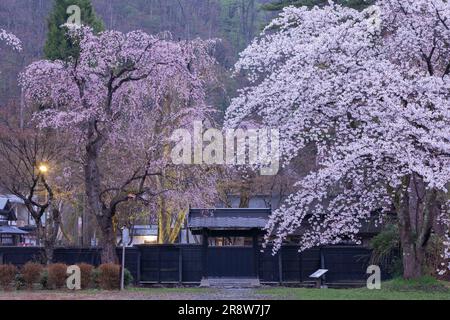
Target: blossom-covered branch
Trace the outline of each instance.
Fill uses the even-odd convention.
[[[21,42],[14,34],[10,33],[3,29],[0,29],[0,41],[2,41],[6,43],[7,45],[11,46],[14,50],[21,51],[22,49]]]

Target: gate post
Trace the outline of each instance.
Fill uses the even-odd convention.
[[[136,284],[139,284],[141,281],[141,249],[142,248],[138,247],[137,258],[136,256],[137,262],[137,275]]]
[[[303,281],[303,252],[298,253],[299,255],[299,275],[300,277],[299,282],[302,283]]]
[[[255,275],[258,280],[259,278],[259,256],[258,237],[258,230],[255,229],[253,232],[253,241],[254,257],[254,261]]]
[[[182,247],[180,246],[178,247],[179,253],[179,257],[178,255],[179,261],[178,261],[179,263],[179,284],[182,284],[182,274],[183,270],[182,255]]]
[[[278,265],[279,277],[279,281],[280,285],[282,284],[283,280],[283,276],[282,259],[282,247],[280,247],[280,249],[278,251]]]
[[[205,227],[202,231],[203,236],[202,237],[202,275],[204,279],[208,278],[208,274],[207,267],[208,263],[207,259],[208,243],[208,235],[207,230]]]
[[[320,249],[320,265],[321,269],[326,269],[325,262],[324,247],[321,246]],[[323,282],[327,281],[326,280],[326,275],[324,274],[322,281]]]
[[[161,283],[161,249],[160,245],[157,249],[158,254],[157,271],[157,278],[158,283]]]

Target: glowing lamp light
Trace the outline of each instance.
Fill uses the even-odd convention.
[[[49,169],[47,165],[43,164],[41,164],[38,168],[40,172],[44,174],[48,172]]]

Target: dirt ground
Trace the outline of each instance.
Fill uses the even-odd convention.
[[[272,299],[274,296],[259,294],[251,289],[211,289],[189,288],[173,288],[171,289],[159,288],[153,289],[130,289],[122,292],[116,291],[98,291],[94,290],[73,292],[65,291],[22,291],[0,292],[0,300],[238,300],[242,299],[259,300]]]

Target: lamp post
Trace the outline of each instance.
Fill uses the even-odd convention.
[[[128,230],[125,225],[121,228],[122,232],[122,260],[121,273],[121,277],[120,290],[124,290],[124,283],[125,257],[125,243],[128,242]]]
[[[42,176],[42,181],[44,181],[44,176],[48,173],[49,169],[49,167],[46,163],[42,163],[38,166],[38,170]],[[48,202],[48,192],[45,192],[44,199],[44,201]],[[48,218],[48,213],[46,209],[45,215],[44,218],[46,222]]]

